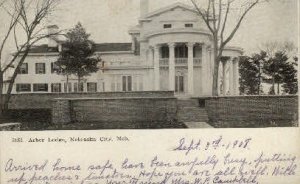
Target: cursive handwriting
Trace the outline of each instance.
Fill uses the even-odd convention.
[[[39,184],[43,183],[50,184],[70,183],[75,184],[173,184],[231,184],[259,184],[265,178],[288,177],[292,177],[296,176],[297,170],[297,156],[287,153],[269,153],[262,150],[253,152],[250,154],[244,154],[250,151],[252,138],[232,140],[226,140],[221,136],[210,140],[182,138],[175,140],[172,149],[168,149],[167,157],[154,150],[154,155],[146,155],[142,158],[127,157],[119,158],[115,158],[109,155],[102,156],[92,162],[88,158],[85,162],[74,160],[68,160],[61,158],[36,161],[23,161],[12,158],[5,160],[1,172],[5,178],[4,183],[11,184]]]

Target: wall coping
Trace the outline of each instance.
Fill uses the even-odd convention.
[[[174,93],[174,91],[133,91],[131,92],[90,92],[74,93],[23,93],[11,94],[12,96],[17,95],[15,96],[20,95],[60,95],[60,94],[64,95],[68,94],[73,95],[89,95],[100,94],[98,95],[105,94],[135,94],[152,93],[159,93],[157,94],[164,93],[169,93],[173,95]],[[6,95],[5,93],[4,95]]]
[[[215,96],[199,97],[192,97],[192,99],[223,99],[244,98],[281,98],[279,97],[284,98],[293,98],[297,97],[298,99],[298,95],[247,95],[243,96]]]
[[[18,126],[22,124],[20,123],[3,123],[5,124],[0,124],[0,128],[4,127],[13,126]]]
[[[88,100],[86,101],[95,100],[132,100],[147,99],[151,99],[149,100],[154,99],[152,100],[161,99],[178,99],[175,97],[122,97],[106,98],[86,98],[82,97],[84,98],[56,98],[51,101],[59,101],[63,100],[68,101],[84,101]]]

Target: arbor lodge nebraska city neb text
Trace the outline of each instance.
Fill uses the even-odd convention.
[[[50,37],[47,44],[33,47],[21,68],[14,85],[13,93],[53,93],[76,92],[106,92],[129,91],[175,91],[175,94],[180,97],[193,97],[212,96],[213,60],[211,33],[207,29],[207,27],[193,8],[181,3],[177,3],[167,7],[162,8],[152,12],[148,12],[148,0],[141,0],[141,14],[138,25],[129,29],[129,33],[132,38],[132,43],[106,43],[96,44],[96,54],[100,56],[103,62],[101,64],[101,70],[83,79],[82,84],[78,85],[76,77],[70,77],[68,87],[66,76],[59,75],[55,72],[57,68],[54,64],[57,60],[62,47],[63,40],[60,40],[56,37]],[[239,95],[239,83],[238,58],[242,53],[242,49],[234,47],[226,47],[222,55],[229,58],[226,63],[220,64],[219,77],[219,95]],[[56,26],[48,26],[49,32],[56,32],[59,28]],[[8,85],[5,85],[4,90],[6,93]]]

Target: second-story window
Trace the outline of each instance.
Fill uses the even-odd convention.
[[[18,73],[19,74],[28,74],[28,63],[23,63],[20,67]]]
[[[172,28],[172,24],[164,24],[163,26],[165,29]]]
[[[167,46],[162,46],[161,49],[161,58],[165,59],[163,58],[169,58],[169,47]]]
[[[184,25],[186,26],[184,27],[188,28],[192,28],[193,26],[193,24],[189,23]]]
[[[60,70],[59,66],[54,62],[52,62],[51,65],[51,73],[53,74],[54,73],[58,73]]]
[[[36,63],[36,74],[45,74],[46,73],[45,64],[46,63]]]

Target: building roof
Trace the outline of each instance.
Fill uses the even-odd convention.
[[[30,47],[32,48],[30,50],[29,53],[43,53],[54,52],[58,52],[58,48],[56,47],[52,48],[54,47],[48,47],[48,45],[46,44],[44,44],[42,45]]]
[[[145,19],[150,18],[152,17],[163,13],[174,9],[177,8],[181,8],[185,10],[191,11],[197,13],[198,13],[196,9],[185,4],[178,2],[173,4],[172,4],[168,6],[164,7],[152,12],[150,12],[143,17],[141,17],[141,19]]]
[[[132,49],[132,43],[102,43],[100,44],[95,44],[96,53],[97,52],[116,52],[121,51],[119,52],[126,51],[131,51]],[[44,45],[34,46],[32,47],[30,51],[30,53],[45,53],[58,52],[58,48],[56,47],[54,48],[50,47],[49,48],[47,44],[42,44]]]
[[[97,53],[98,52],[105,52],[122,51],[131,51],[132,49],[132,43],[100,43],[102,44],[97,44],[95,45]]]

